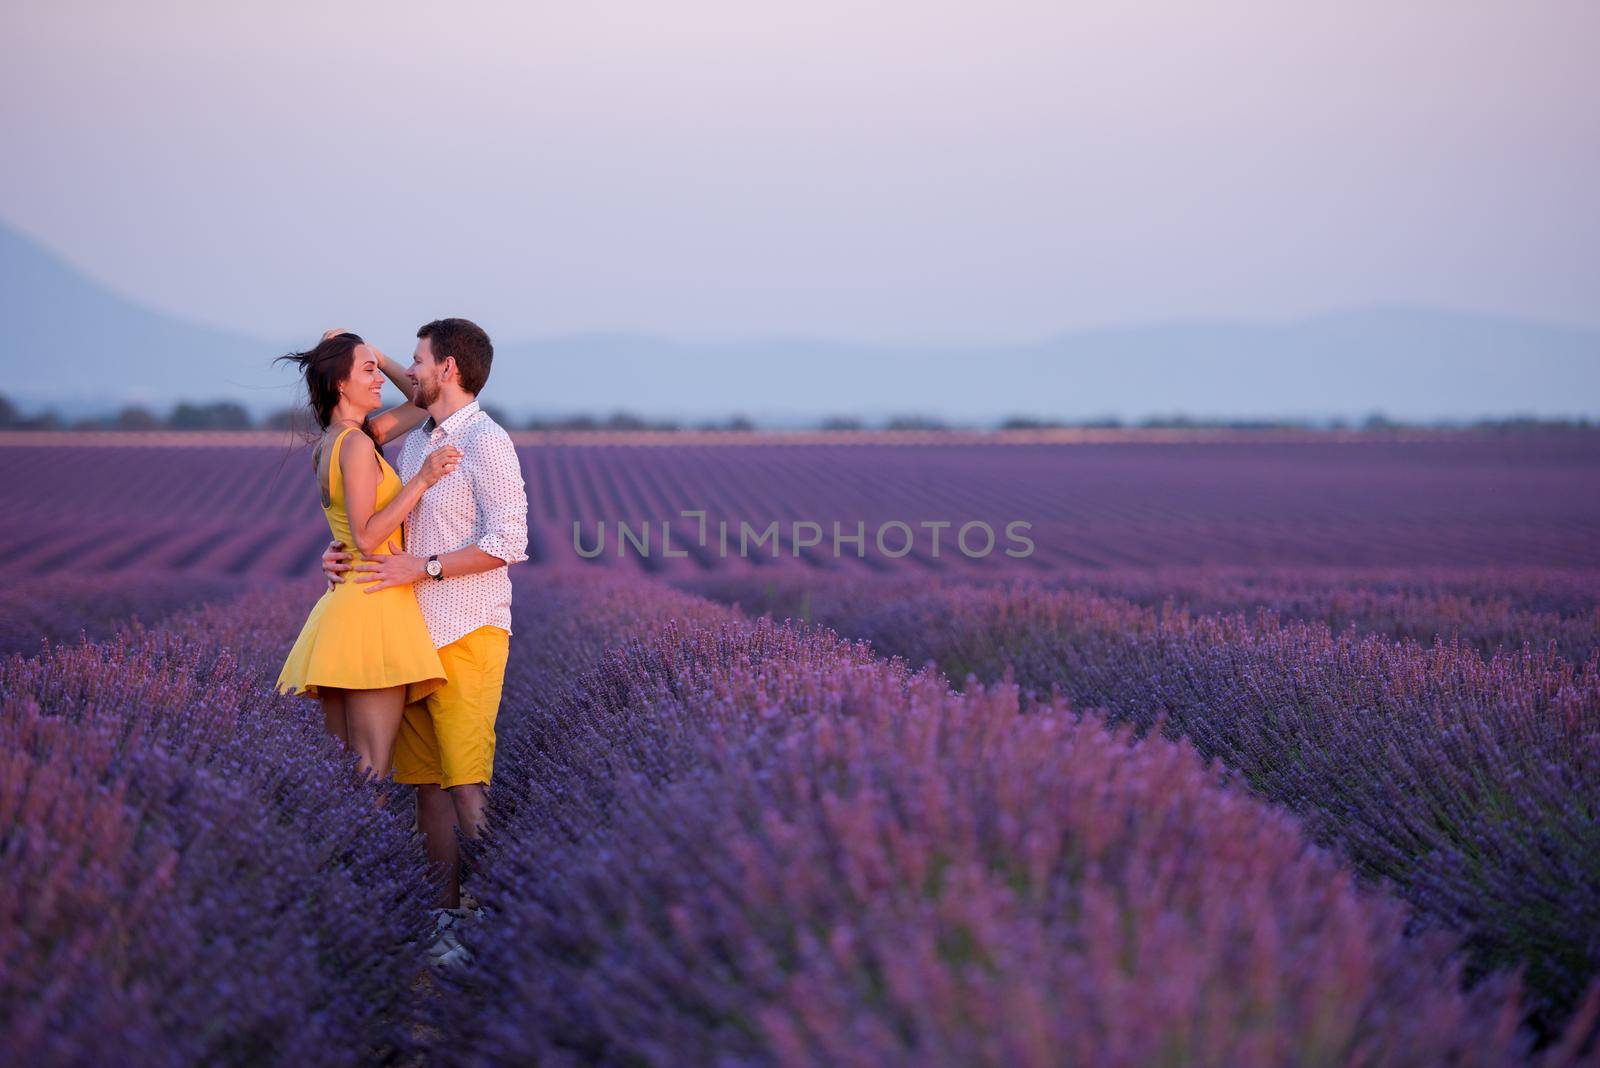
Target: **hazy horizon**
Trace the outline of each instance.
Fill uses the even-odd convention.
[[[1516,318],[1392,305],[1268,323],[1213,319],[1082,330],[1025,345],[874,345],[813,338],[688,342],[647,335],[597,334],[526,340],[506,337],[491,319],[497,354],[486,401],[520,416],[627,410],[655,418],[705,420],[741,413],[771,426],[842,414],[872,420],[911,413],[952,422],[990,422],[1013,416],[1070,420],[1185,415],[1206,419],[1359,418],[1376,411],[1413,422],[1509,416],[1600,417],[1600,332]],[[310,343],[308,334],[269,340],[199,326],[156,312],[100,286],[36,243],[0,225],[0,319],[6,322],[4,349],[16,353],[3,392],[26,407],[54,407],[72,416],[100,414],[128,405],[164,410],[178,401],[237,400],[258,414],[295,404],[295,378],[272,358]],[[412,346],[412,331],[394,337],[344,322],[402,359]]]

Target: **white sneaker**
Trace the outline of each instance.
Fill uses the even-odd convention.
[[[431,964],[438,967],[462,968],[473,960],[471,952],[460,941],[456,933],[457,929],[471,920],[481,918],[481,910],[437,908],[433,910],[435,921],[435,939],[426,950]]]

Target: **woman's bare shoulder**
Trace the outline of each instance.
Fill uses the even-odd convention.
[[[376,447],[370,437],[358,427],[353,427],[344,432],[339,444],[339,454],[342,463],[354,459],[377,456]]]

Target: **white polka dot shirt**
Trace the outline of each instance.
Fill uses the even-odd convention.
[[[507,433],[472,401],[436,425],[431,416],[404,438],[396,470],[406,482],[415,477],[428,453],[448,443],[463,451],[457,469],[428,489],[405,523],[407,553],[424,558],[473,545],[509,564],[527,560],[527,502],[525,485],[515,449]],[[481,573],[437,579],[425,576],[415,584],[416,595],[435,647],[444,647],[483,625],[494,625],[510,632],[512,588],[507,566]]]

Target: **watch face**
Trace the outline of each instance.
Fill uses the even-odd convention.
[[[426,565],[426,571],[432,577],[437,578],[440,576],[442,569],[441,563],[435,559],[430,559]]]

